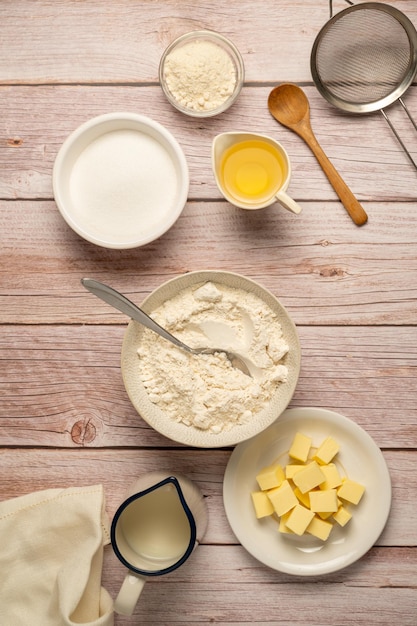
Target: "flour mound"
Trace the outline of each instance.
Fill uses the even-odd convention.
[[[231,365],[223,352],[212,355],[191,355],[158,336],[146,328],[138,352],[140,362],[140,378],[148,393],[149,399],[174,421],[217,434],[229,430],[237,424],[247,423],[268,405],[278,386],[286,382],[288,373],[284,360],[289,348],[282,334],[282,328],[274,312],[259,298],[252,293],[207,281],[204,285],[184,290],[152,312],[152,318],[190,347],[205,347],[222,348],[236,353],[244,358],[254,373],[254,377],[249,377]]]
[[[233,92],[236,84],[236,75],[234,65],[227,52],[219,46],[209,41],[202,40],[188,43],[168,54],[165,60],[164,75],[169,90],[177,102],[186,108],[197,111],[208,111],[218,108],[228,99]]]

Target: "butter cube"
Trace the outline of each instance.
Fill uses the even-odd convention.
[[[256,475],[259,490],[251,492],[255,514],[258,519],[273,515],[273,519],[278,519],[277,532],[301,536],[306,533],[326,542],[334,526],[344,527],[352,517],[350,505],[359,503],[365,491],[365,486],[353,480],[347,478],[341,470],[338,462],[333,460],[339,450],[339,443],[330,436],[324,439],[318,448],[312,447],[312,439],[301,432],[296,432],[287,454],[290,458],[285,466],[278,463],[278,456],[274,463],[264,467]]]
[[[333,463],[321,466],[321,470],[325,476],[325,481],[319,485],[321,489],[332,489],[338,487],[342,484],[342,478],[339,473],[337,466]]]
[[[320,517],[321,519],[325,520],[331,517],[334,513],[335,512],[316,512],[316,515]]]
[[[298,535],[302,535],[314,517],[314,513],[310,510],[298,503],[291,511],[289,516],[286,522],[286,526],[294,533]]]
[[[312,441],[311,438],[303,434],[304,433],[297,432],[292,443],[288,453],[290,457],[303,462],[307,460],[308,456],[311,446]]]
[[[291,513],[291,511],[290,511],[280,517],[279,520],[279,526],[278,528],[279,532],[287,534],[294,534],[292,530],[289,529],[286,525],[286,523]]]
[[[339,450],[339,444],[329,435],[322,443],[317,450],[313,458],[320,464],[328,464],[332,460]]]
[[[310,507],[312,511],[317,512],[336,512],[338,509],[337,489],[332,489],[328,490],[309,491]]]
[[[267,495],[271,502],[276,513],[280,516],[286,513],[291,509],[299,503],[288,481],[284,480],[280,487],[275,488],[268,491]]]
[[[333,514],[333,519],[342,527],[346,525],[346,523],[350,520],[352,516],[350,512],[342,505],[343,506],[340,506],[337,512]]]
[[[355,505],[358,504],[362,497],[365,490],[364,486],[354,481],[349,479],[345,479],[341,485],[338,490],[338,496],[343,500],[350,502]]]
[[[297,464],[287,464],[285,470],[285,477],[288,479],[293,479],[294,474],[296,473],[305,467],[305,465]]]
[[[299,501],[306,507],[310,509],[310,505],[309,492],[304,493],[304,494],[300,491],[298,487],[294,487],[294,493]]]
[[[312,461],[302,469],[294,475],[293,480],[294,484],[299,488],[302,493],[305,493],[313,489],[325,480],[325,476],[316,461]]]
[[[273,464],[264,468],[257,474],[256,479],[258,483],[260,489],[263,491],[274,488],[280,486],[285,478],[284,470],[280,464]]]
[[[251,493],[252,500],[255,511],[256,517],[259,519],[273,514],[274,510],[273,506],[266,493],[262,491],[257,491]]]
[[[321,519],[318,517],[314,517],[307,528],[306,532],[322,540],[323,542],[327,540],[333,527],[332,523]]]
[[[316,512],[316,516],[317,515],[322,519],[327,519],[334,515],[336,513],[334,512]],[[342,501],[338,499],[337,502],[339,509],[342,504]]]

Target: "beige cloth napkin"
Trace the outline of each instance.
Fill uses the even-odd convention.
[[[101,579],[104,545],[109,542],[108,523],[105,512],[103,486],[96,485],[87,487],[48,490],[33,493],[0,503],[0,624],[4,626],[66,626],[84,624],[96,626],[113,626],[113,600],[101,585]]]

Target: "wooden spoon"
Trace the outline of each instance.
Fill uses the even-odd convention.
[[[359,202],[345,183],[324,152],[315,137],[311,127],[309,102],[303,90],[295,84],[284,83],[274,88],[269,95],[268,102],[269,111],[276,120],[296,133],[306,142],[314,154],[348,213],[356,225],[360,226],[367,222],[368,216]]]

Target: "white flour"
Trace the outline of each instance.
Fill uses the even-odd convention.
[[[243,357],[254,370],[254,378],[249,377],[233,367],[222,353],[214,355],[190,355],[146,328],[138,353],[140,360],[140,377],[149,395],[150,400],[173,420],[215,433],[232,429],[233,425],[247,422],[267,405],[279,384],[286,382],[287,368],[282,361],[289,348],[282,335],[282,329],[275,314],[260,298],[248,292],[209,282],[203,285],[185,290],[152,312],[152,317],[173,334],[192,347],[216,347],[230,350]]]
[[[182,106],[194,110],[208,111],[216,108],[225,102],[233,92],[236,82],[236,75],[234,65],[227,52],[219,46],[211,42],[202,40],[188,43],[168,54],[165,61],[164,73],[168,88],[173,96]]]

